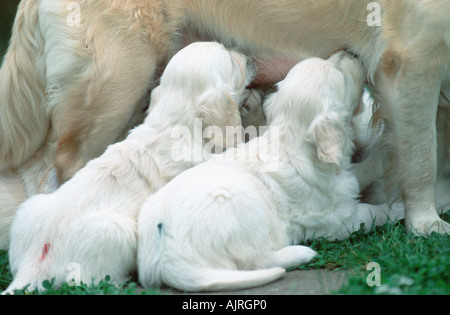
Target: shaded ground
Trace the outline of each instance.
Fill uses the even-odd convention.
[[[244,290],[209,293],[203,293],[200,295],[219,295],[223,294],[230,295],[320,295],[331,294],[339,289],[347,283],[348,276],[346,272],[342,271],[333,271],[333,272],[321,270],[294,270],[287,273],[285,277],[279,280],[264,286]],[[162,289],[160,293],[173,295],[176,294],[183,294],[185,293],[170,289]]]

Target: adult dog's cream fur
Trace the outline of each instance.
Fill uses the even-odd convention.
[[[58,142],[56,168],[60,182],[64,182],[91,159],[101,154],[108,144],[114,141],[130,122],[132,115],[142,112],[138,105],[170,57],[187,41],[200,38],[218,40],[259,58],[283,57],[299,59],[309,56],[328,56],[337,49],[348,48],[358,54],[368,71],[381,104],[377,116],[385,119],[388,125],[382,141],[391,147],[390,157],[395,165],[387,175],[391,187],[399,190],[406,207],[405,225],[418,233],[449,232],[450,225],[438,218],[434,204],[434,185],[437,175],[436,115],[438,104],[447,108],[450,91],[450,0],[379,0],[381,18],[378,25],[367,24],[370,0],[292,0],[282,1],[260,0],[104,0],[76,2],[80,5],[78,12],[68,11],[69,0],[23,0],[18,11],[10,47],[5,57],[0,74],[0,131],[1,137],[0,155],[1,167],[21,165],[43,143],[50,125],[54,127]],[[72,23],[71,14],[78,14],[80,23]],[[275,73],[267,78],[280,77]]]
[[[267,283],[283,276],[286,268],[309,262],[315,255],[315,251],[303,246],[294,246],[319,235],[341,240],[360,227],[360,223],[365,223],[367,228],[385,222],[388,209],[387,205],[372,208],[357,202],[359,191],[357,178],[349,171],[353,134],[350,122],[361,99],[365,72],[359,62],[342,51],[326,61],[318,58],[307,59],[292,69],[285,80],[280,83],[278,92],[269,97],[264,107],[269,125],[268,131],[262,136],[214,157],[210,160],[180,174],[145,202],[138,218],[138,272],[140,281],[146,288],[166,284],[182,291],[208,291],[240,289]],[[268,156],[279,157],[276,171],[265,172],[265,162],[272,161]],[[275,142],[279,142],[279,150],[275,149]]]
[[[91,161],[70,180],[52,194],[34,196],[20,206],[11,229],[10,264],[14,279],[7,290],[19,289],[30,283],[30,288],[41,287],[43,280],[55,278],[55,285],[65,282],[70,273],[67,267],[72,263],[77,264],[79,273],[75,280],[90,284],[92,279],[97,282],[109,274],[115,283],[124,283],[136,268],[136,249],[137,215],[141,205],[148,195],[155,192],[175,176],[199,162],[195,158],[177,161],[171,155],[174,146],[193,146],[192,156],[198,156],[196,150],[202,150],[206,138],[194,137],[197,117],[205,128],[211,125],[224,126],[237,126],[241,124],[239,105],[243,100],[245,88],[252,78],[252,69],[243,55],[226,49],[218,43],[195,43],[183,49],[171,60],[162,77],[161,84],[153,92],[148,116],[142,125],[134,129],[124,141],[110,146],[102,156]],[[183,134],[181,138],[175,138],[171,132],[180,125],[191,132]],[[223,145],[222,139],[218,145]]]
[[[56,190],[59,186],[55,170],[52,166],[55,154],[54,148],[57,143],[53,140],[49,139],[39,150],[38,149],[26,163],[22,164],[20,168],[0,171],[0,249],[5,250],[9,249],[10,233],[10,228],[17,210],[20,205],[28,198],[38,193],[50,193]]]

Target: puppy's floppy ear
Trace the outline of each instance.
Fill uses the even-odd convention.
[[[225,85],[222,88],[210,89],[202,94],[199,99],[198,106],[196,112],[196,117],[202,118],[203,128],[211,126],[217,127],[222,131],[222,135],[215,134],[213,141],[218,145],[224,147],[232,146],[236,143],[232,143],[226,139],[226,131],[227,127],[234,127],[242,125],[239,106],[232,94],[233,92],[229,90]]]
[[[231,59],[235,66],[237,71],[233,71],[234,76],[233,80],[235,80],[235,82],[239,82],[240,85],[243,85],[245,82],[246,76],[245,72],[247,60],[243,55],[235,51],[230,51],[230,53]],[[239,77],[235,76],[239,75]]]
[[[340,173],[341,164],[344,157],[344,150],[347,140],[346,130],[337,113],[327,113],[326,115],[322,115],[316,118],[312,123],[308,131],[307,140],[312,143],[314,143],[317,149],[317,156],[319,160],[325,163],[334,164],[336,169],[336,173]]]

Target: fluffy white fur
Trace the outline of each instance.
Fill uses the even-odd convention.
[[[382,118],[385,123],[385,130],[381,139],[381,147],[388,152],[383,170],[387,181],[386,187],[392,196],[396,191],[405,203],[405,224],[408,229],[419,234],[428,234],[432,232],[446,233],[450,232],[450,224],[439,219],[435,206],[435,184],[438,176],[437,157],[436,114],[439,105],[448,109],[448,100],[450,85],[450,21],[447,14],[450,10],[450,2],[437,0],[423,1],[419,0],[379,1],[379,25],[371,25],[367,22],[372,12],[367,8],[371,0],[305,1],[294,1],[246,0],[242,1],[198,0],[185,1],[179,0],[170,6],[175,18],[188,33],[197,32],[200,36],[217,39],[235,45],[260,56],[281,55],[301,58],[305,56],[324,56],[341,47],[349,48],[359,55],[375,88],[375,93],[380,103],[376,118]]]
[[[399,191],[406,205],[406,227],[420,234],[450,231],[450,225],[437,216],[434,204],[434,186],[437,176],[437,158],[436,115],[438,106],[449,109],[450,81],[450,2],[446,0],[379,0],[380,12],[368,11],[369,0],[290,0],[286,1],[256,0],[102,0],[79,2],[80,24],[71,26],[68,21],[73,13],[67,9],[72,0],[21,0],[13,30],[11,42],[0,71],[0,168],[21,165],[41,146],[51,125],[55,130],[58,146],[55,162],[58,178],[62,184],[91,159],[101,154],[134,119],[142,116],[141,100],[149,89],[153,87],[167,60],[189,40],[216,40],[239,49],[261,60],[300,59],[311,56],[327,57],[338,49],[347,48],[357,53],[368,71],[381,105],[377,116],[385,120],[387,129],[382,138],[382,145],[390,150],[388,165],[395,166],[385,171],[391,189]],[[283,62],[263,75],[268,80],[280,79],[287,68]],[[369,25],[368,20],[373,13],[380,14],[379,25]]]
[[[0,172],[0,249],[7,250],[9,247],[10,235],[10,228],[15,214],[19,206],[27,199],[37,194],[46,194],[54,192],[59,186],[56,171],[53,165],[55,157],[55,152],[56,142],[53,132],[49,132],[49,138],[44,145],[32,155],[30,159],[19,167],[6,170]],[[262,98],[265,93],[259,89],[246,89],[243,95],[244,102],[241,102],[239,109],[240,114],[244,131],[249,127],[255,129],[250,129],[244,136],[248,135],[247,140],[258,135],[259,127],[266,126],[264,114],[262,107]]]
[[[109,275],[114,283],[124,283],[136,269],[136,249],[137,215],[142,203],[150,193],[155,192],[174,177],[199,162],[194,159],[177,161],[172,158],[171,151],[175,145],[190,145],[200,150],[207,139],[194,137],[195,118],[199,118],[204,126],[237,126],[241,124],[239,106],[244,99],[244,91],[252,76],[252,69],[243,55],[225,49],[222,45],[215,43],[195,43],[180,51],[171,61],[165,71],[160,84],[153,92],[148,116],[143,125],[134,129],[124,141],[110,146],[102,156],[91,161],[72,178],[52,194],[34,196],[20,206],[11,229],[10,264],[14,279],[7,290],[19,289],[30,283],[30,288],[41,288],[42,280],[55,278],[56,286],[66,281],[71,274],[67,268],[73,262],[79,267],[79,273],[75,280],[90,284],[91,280],[97,281]],[[180,126],[189,128],[190,133],[176,139],[171,132]],[[193,150],[192,157],[198,153]]]
[[[213,291],[245,288],[267,283],[284,276],[285,268],[307,263],[316,253],[307,247],[295,246],[315,237],[322,236],[341,240],[365,223],[366,228],[386,221],[388,206],[372,207],[358,204],[359,189],[357,179],[349,170],[353,135],[350,122],[361,98],[365,71],[355,58],[341,51],[326,61],[318,58],[308,59],[292,69],[285,80],[278,85],[278,92],[269,97],[264,106],[269,128],[262,136],[216,156],[210,160],[180,174],[144,203],[138,219],[138,272],[140,281],[146,288],[165,284],[183,291]],[[277,169],[267,171],[267,163],[279,155]],[[279,140],[279,151],[273,148]]]

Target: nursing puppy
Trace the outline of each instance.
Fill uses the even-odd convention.
[[[125,141],[110,146],[102,156],[90,162],[71,179],[52,194],[35,196],[25,202],[19,209],[11,229],[10,264],[14,279],[7,291],[18,289],[30,283],[30,288],[40,288],[43,280],[55,278],[56,286],[73,278],[72,267],[77,270],[74,280],[89,284],[110,275],[113,283],[124,283],[136,269],[136,249],[137,215],[142,203],[148,195],[154,193],[178,174],[200,162],[194,158],[176,160],[172,155],[175,146],[191,148],[191,157],[196,157],[206,139],[194,137],[195,129],[199,123],[205,127],[215,125],[220,127],[241,125],[239,106],[243,99],[244,91],[252,77],[252,66],[242,54],[227,51],[222,45],[215,43],[195,43],[180,51],[170,62],[162,77],[160,86],[154,90],[148,116],[143,124],[132,131]],[[173,133],[178,128],[188,129],[189,133]],[[226,139],[220,139],[219,145],[228,144]]]
[[[91,159],[103,153],[108,144],[114,142],[135,113],[141,112],[140,101],[155,84],[163,68],[174,52],[193,40],[216,40],[256,57],[267,72],[258,75],[256,82],[264,84],[279,82],[292,63],[311,56],[327,57],[339,49],[348,48],[360,56],[382,104],[377,116],[389,124],[389,130],[383,137],[383,143],[393,153],[389,164],[396,166],[385,173],[391,187],[399,191],[406,207],[405,226],[418,234],[449,233],[450,225],[438,218],[434,204],[434,186],[437,175],[436,111],[438,106],[449,108],[450,84],[450,2],[441,0],[335,0],[290,0],[286,1],[256,0],[104,0],[75,2],[71,0],[21,0],[13,30],[11,42],[0,71],[0,168],[21,165],[42,145],[50,126],[55,127],[58,143],[55,165],[60,183],[69,179]]]
[[[16,212],[20,205],[27,199],[37,194],[46,194],[54,192],[59,186],[55,169],[53,165],[55,152],[56,143],[50,137],[49,141],[32,156],[31,159],[16,169],[6,170],[0,173],[0,250],[6,250],[9,248],[10,236],[10,229]],[[258,88],[254,89],[246,89],[242,97],[245,101],[240,104],[239,110],[244,130],[242,141],[247,141],[252,138],[257,136],[260,128],[266,125],[264,113],[262,109],[262,99],[265,94],[264,90]]]
[[[405,206],[405,225],[408,230],[421,235],[433,232],[450,233],[450,224],[439,218],[435,206],[435,184],[438,177],[438,139],[436,135],[436,114],[440,114],[438,106],[448,109],[450,96],[450,21],[448,17],[450,2],[437,0],[401,0],[397,1],[385,0],[376,1],[366,0],[335,0],[297,1],[243,0],[238,2],[231,0],[180,0],[170,2],[169,11],[185,33],[199,37],[212,38],[231,45],[236,45],[246,52],[275,61],[312,56],[328,56],[337,49],[346,48],[358,54],[366,69],[380,105],[375,115],[376,119],[384,122],[386,128],[381,139],[381,145],[389,150],[387,166],[383,168],[389,194],[403,199]],[[277,73],[266,73],[263,82],[283,74]]]
[[[348,170],[353,146],[350,122],[361,98],[365,73],[359,61],[341,51],[327,61],[317,58],[306,60],[292,69],[285,80],[278,85],[278,92],[269,97],[264,106],[269,128],[262,136],[214,157],[205,163],[183,172],[145,202],[138,217],[138,272],[140,282],[146,287],[168,285],[182,291],[210,291],[240,289],[264,284],[282,277],[286,268],[307,263],[316,255],[309,247],[294,246],[314,237],[323,236],[341,240],[365,223],[368,228],[374,223],[385,222],[386,213],[372,213],[369,207],[358,208],[357,199],[359,192],[357,178]]]

